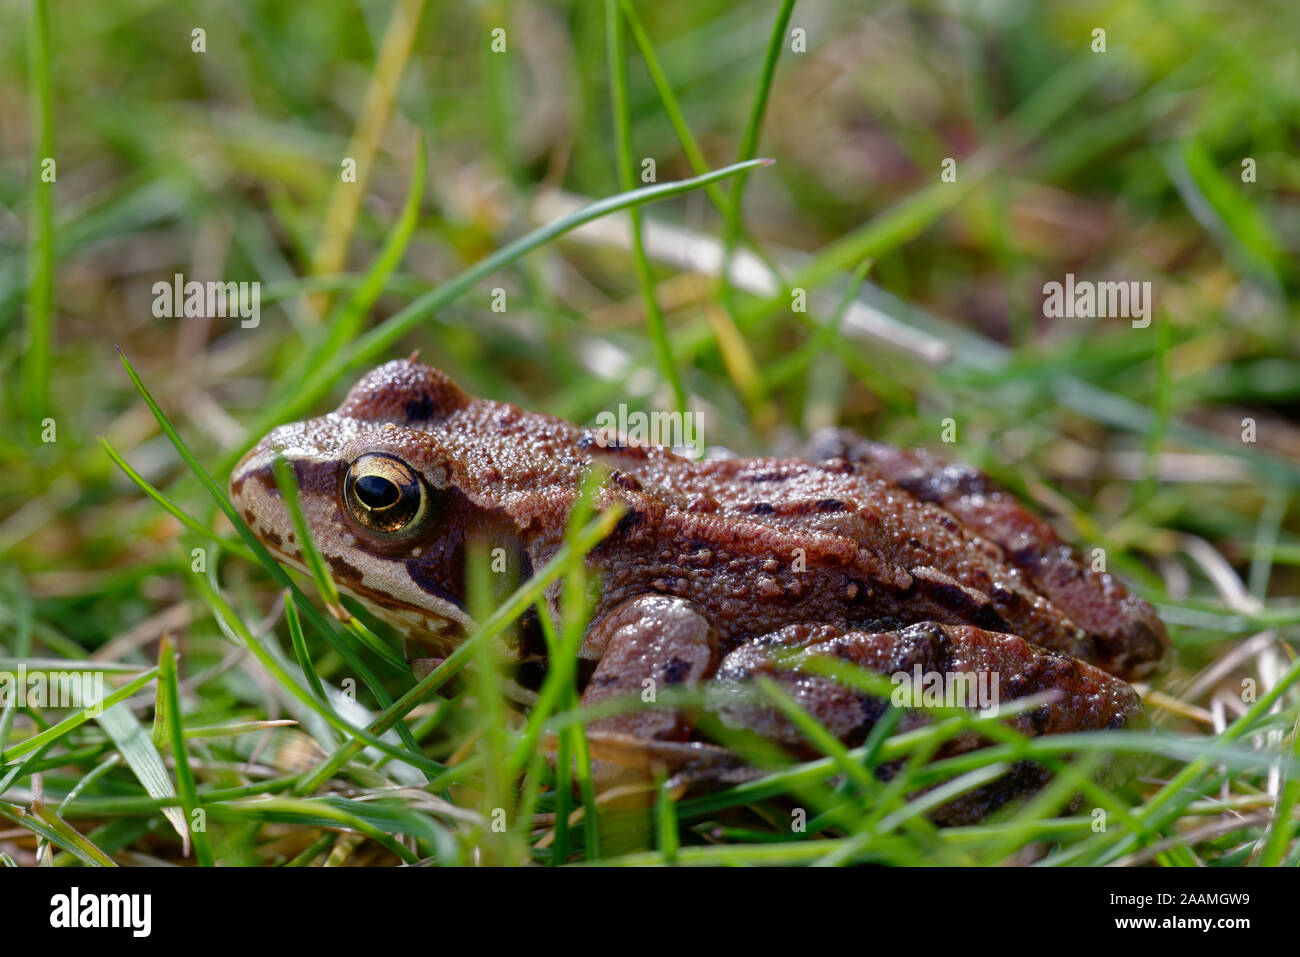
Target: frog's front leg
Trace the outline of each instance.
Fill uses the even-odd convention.
[[[584,707],[678,687],[688,690],[703,684],[716,669],[720,657],[718,633],[694,603],[678,598],[659,595],[641,595],[621,602],[593,624],[584,639],[581,654],[586,659],[598,658],[598,663],[580,699]],[[728,750],[689,740],[694,722],[690,715],[676,707],[640,708],[588,723],[587,734],[594,760],[593,771],[599,788],[651,779],[657,766],[668,776],[710,770],[710,776],[726,778],[726,770],[743,766]]]

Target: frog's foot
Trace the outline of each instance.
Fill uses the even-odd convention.
[[[1029,511],[1013,496],[985,474],[968,465],[951,465],[920,449],[902,449],[866,440],[846,430],[827,429],[815,436],[806,454],[813,460],[840,459],[877,468],[887,480],[921,500],[943,508],[984,539],[998,546],[1011,564],[1019,568],[1036,590],[1088,634],[1096,650],[1085,658],[1110,673],[1131,681],[1154,673],[1170,647],[1166,631],[1151,605],[1128,591],[1108,573],[1094,571],[1074,549],[1062,543],[1049,523]]]
[[[726,726],[753,732],[807,759],[821,754],[803,734],[754,684],[759,676],[770,679],[841,742],[853,747],[862,743],[875,723],[893,706],[904,709],[896,730],[907,731],[930,722],[927,707],[963,707],[994,716],[1003,708],[1011,712],[1001,722],[1027,737],[1123,726],[1142,712],[1138,696],[1129,685],[1089,664],[1042,649],[1012,635],[990,632],[971,626],[951,626],[927,622],[888,632],[847,631],[829,626],[792,626],[747,642],[725,657],[708,689],[707,706]],[[945,824],[976,821],[1012,797],[1038,789],[1049,778],[1045,767],[1023,761],[994,781],[936,809],[930,817]],[[864,693],[826,675],[826,666],[852,666],[890,678],[889,697]],[[945,758],[986,746],[988,739],[968,729],[945,741],[934,757]],[[1033,696],[1038,700],[1028,710],[1007,707],[1015,701]],[[887,776],[893,767],[882,767],[879,772]]]
[[[669,789],[680,785],[694,786],[701,783],[728,784],[740,783],[761,776],[764,772],[725,748],[699,741],[654,741],[619,732],[588,730],[587,736],[593,767],[604,768],[604,777],[597,776],[597,787],[620,786],[632,782],[647,783],[660,779],[666,780]]]
[[[408,637],[405,642],[405,656],[414,676],[417,681],[421,681],[443,664],[446,658],[430,654],[431,649],[425,644],[415,641]],[[436,693],[441,697],[449,699],[455,697],[457,684],[453,681],[443,683],[438,689]]]

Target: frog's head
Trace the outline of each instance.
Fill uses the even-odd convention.
[[[465,454],[454,446],[455,418],[472,400],[440,371],[407,359],[388,363],[363,377],[336,411],[322,417],[283,426],[270,432],[236,465],[230,481],[231,499],[255,535],[283,562],[306,571],[304,557],[293,522],[279,492],[272,465],[280,455],[293,467],[306,526],[338,586],[408,635],[444,653],[473,627],[464,605],[463,564],[467,532],[484,524],[482,508],[459,487],[457,461]]]

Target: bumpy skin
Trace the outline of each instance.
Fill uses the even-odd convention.
[[[587,559],[603,585],[581,653],[593,673],[583,700],[600,701],[606,687],[635,692],[645,679],[690,685],[708,682],[722,665],[728,681],[763,670],[764,649],[798,640],[884,671],[899,662],[941,665],[977,662],[1002,669],[1003,702],[1050,687],[1059,700],[1020,722],[1029,734],[1117,726],[1138,711],[1135,694],[1122,680],[1147,674],[1165,652],[1168,639],[1150,607],[1107,576],[1094,574],[1040,521],[978,474],[838,433],[821,437],[816,460],[763,458],[691,461],[659,447],[623,444],[618,436],[468,395],[436,369],[402,359],[366,374],[335,413],[276,429],[243,459],[231,479],[231,494],[255,533],[287,562],[301,567],[302,558],[269,467],[278,452],[294,465],[312,534],[342,587],[408,633],[431,656],[445,655],[473,625],[464,608],[464,556],[471,537],[503,549],[515,579],[527,577],[558,549],[577,489],[594,462],[610,470],[600,498],[624,503],[626,516]],[[421,474],[431,506],[423,524],[395,540],[370,533],[351,516],[340,491],[349,465],[364,453],[394,455]],[[594,730],[657,761],[732,767],[721,751],[692,741],[693,728],[685,716],[661,710],[607,719]],[[861,737],[876,705],[859,703],[858,717],[832,725],[847,741]],[[770,720],[722,710],[723,721],[753,724],[799,750],[788,729],[777,733]],[[521,661],[540,663],[539,645],[527,627],[509,651]],[[811,708],[822,715],[844,689],[816,682]],[[1037,774],[1018,773],[997,792],[1005,796],[1039,783]],[[971,803],[966,816],[981,814],[997,795]],[[932,622],[923,633],[906,626]]]
[[[1026,575],[1033,586],[1092,636],[1096,647],[1096,661],[1111,673],[1133,680],[1150,674],[1167,651],[1168,641],[1164,628],[1150,604],[1131,594],[1109,573],[1093,573],[1070,546],[1061,543],[1049,523],[1025,510],[1012,495],[970,465],[949,465],[918,449],[903,449],[865,440],[848,432],[831,429],[816,436],[809,453],[816,459],[838,457],[875,466],[886,478],[923,501],[934,503],[949,511],[975,533],[999,545],[1007,559]]]

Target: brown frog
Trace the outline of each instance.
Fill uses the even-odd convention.
[[[892,701],[858,692],[813,667],[826,656],[889,676],[935,676],[940,686],[964,674],[993,681],[1001,705],[1036,694],[1043,702],[1006,720],[1023,735],[1121,727],[1142,711],[1129,681],[1149,675],[1167,650],[1166,632],[1151,607],[1107,574],[1094,572],[1039,519],[978,471],[833,431],[817,437],[807,458],[725,458],[699,461],[503,403],[470,397],[438,369],[400,359],[364,375],[335,413],[272,430],[238,465],[231,479],[231,496],[252,529],[284,562],[302,569],[304,561],[270,469],[277,454],[294,466],[307,523],[339,586],[408,635],[408,657],[427,670],[475,628],[465,604],[465,555],[473,538],[487,542],[521,578],[545,564],[562,542],[567,519],[585,475],[597,462],[607,470],[599,500],[623,503],[625,515],[586,560],[602,585],[580,651],[583,705],[641,694],[646,687],[680,686],[704,691],[708,712],[721,727],[756,732],[804,758],[818,753],[778,709],[752,692],[755,677],[766,674],[848,746],[859,744]],[[691,713],[661,706],[603,718],[587,728],[601,773],[611,782],[657,762],[685,776],[742,777],[748,770],[732,753],[700,738]],[[970,821],[1045,780],[1043,768],[1025,764],[936,811],[938,821]],[[511,651],[524,691],[546,661],[536,619],[526,619]],[[907,702],[900,729],[928,720],[920,697]],[[941,757],[985,744],[978,736],[957,736],[938,752]],[[558,621],[557,591],[546,602]]]

